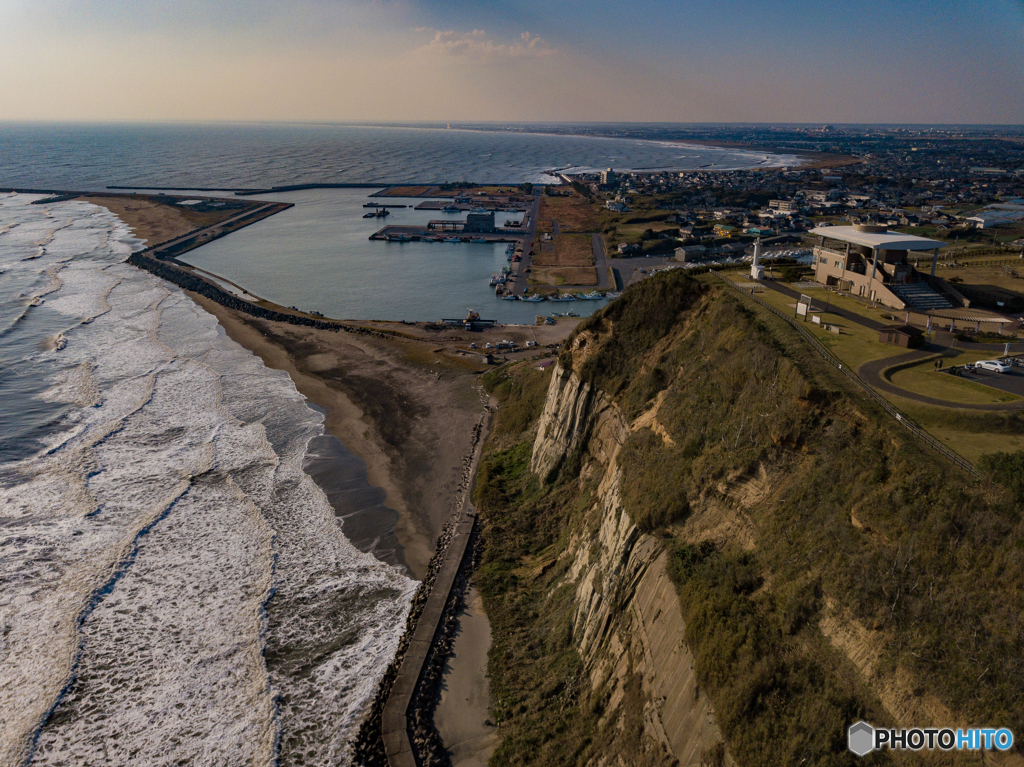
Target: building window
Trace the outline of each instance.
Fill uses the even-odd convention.
[[[841,260],[837,260],[835,261],[835,265],[837,268],[841,268],[842,264]]]

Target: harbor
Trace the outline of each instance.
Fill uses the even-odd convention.
[[[430,220],[464,221],[469,212],[453,213],[414,210],[423,199],[396,197],[368,197],[366,189],[311,189],[272,195],[274,199],[295,205],[282,213],[234,233],[230,242],[215,241],[185,255],[182,260],[240,286],[255,295],[279,305],[334,318],[370,320],[386,319],[437,323],[442,318],[465,316],[469,308],[501,324],[533,325],[539,308],[517,300],[501,300],[488,280],[508,265],[505,288],[514,295],[527,296],[534,290],[528,281],[533,237],[531,231],[539,198],[526,214],[497,213],[496,224],[512,219],[528,221],[526,228],[513,231],[499,225],[493,233],[444,233],[442,241],[422,239]],[[542,306],[572,309],[584,317],[606,304],[606,299]],[[386,204],[391,213],[386,219],[364,219],[366,202]],[[515,246],[519,260],[510,262],[506,253],[509,245]],[[411,239],[419,229],[421,240]],[[384,239],[390,232],[396,239]]]

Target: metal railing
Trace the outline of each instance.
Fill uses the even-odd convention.
[[[957,466],[979,478],[980,474],[975,466],[958,454],[945,446],[924,430],[877,392],[815,338],[812,334],[793,318],[769,304],[755,295],[739,287],[735,283],[712,270],[711,274],[746,298],[753,300],[757,304],[790,324],[798,333],[823,359],[844,374],[859,387],[878,405],[901,425]]]

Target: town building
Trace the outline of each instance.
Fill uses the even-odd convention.
[[[488,212],[471,212],[467,214],[467,218],[464,226],[462,230],[464,232],[491,233],[495,232],[495,213],[492,211]]]
[[[985,210],[964,218],[965,222],[973,224],[978,229],[994,228],[994,227],[1019,221],[1024,218],[1024,212],[1011,210]]]
[[[924,331],[909,325],[894,325],[880,328],[879,337],[879,342],[892,344],[906,348],[918,348],[924,345]]]
[[[702,245],[692,245],[675,248],[674,255],[675,260],[684,263],[688,263],[701,260],[708,250]]]
[[[818,244],[813,251],[815,279],[824,284],[897,309],[912,308],[924,311],[970,304],[943,280],[935,278],[935,268],[939,249],[947,245],[936,240],[890,231],[884,226],[860,224],[851,226],[830,226],[811,229],[810,234],[818,237]],[[918,272],[909,259],[918,260],[921,254],[931,255],[929,274]]]

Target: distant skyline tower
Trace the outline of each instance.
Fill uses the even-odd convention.
[[[615,171],[611,168],[608,168],[600,173],[600,181],[602,185],[609,185],[614,183],[616,179]]]

